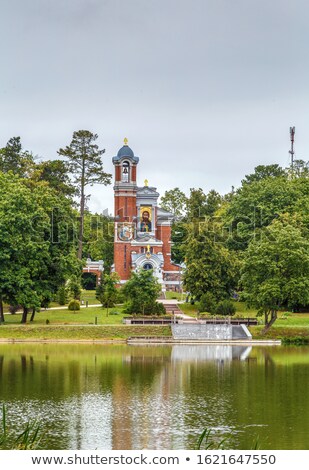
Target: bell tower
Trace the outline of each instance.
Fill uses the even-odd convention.
[[[136,212],[137,174],[137,166],[139,159],[128,145],[128,141],[125,137],[123,146],[119,149],[117,156],[113,157],[112,161],[115,168],[114,199],[115,232],[114,247],[114,269],[120,276],[121,280],[128,280],[131,270],[131,242],[135,235],[136,221]]]

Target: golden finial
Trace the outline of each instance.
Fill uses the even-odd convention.
[[[144,186],[148,186],[148,179],[145,179],[144,182]]]
[[[124,145],[127,146],[128,144],[128,140],[125,136],[124,141]]]

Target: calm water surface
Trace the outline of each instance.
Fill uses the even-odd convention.
[[[30,419],[38,419],[45,433],[42,446],[47,449],[192,449],[204,427],[210,428],[217,439],[227,438],[225,447],[235,449],[250,449],[258,438],[262,449],[309,449],[309,347],[242,347],[223,345],[136,346],[118,345],[96,345],[8,344],[0,346],[0,401],[6,404],[8,412],[8,421],[19,430]]]

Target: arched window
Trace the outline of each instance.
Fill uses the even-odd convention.
[[[129,179],[130,165],[128,161],[124,161],[122,165],[122,182],[129,182]]]

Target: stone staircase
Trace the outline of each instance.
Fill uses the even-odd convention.
[[[164,304],[166,311],[167,315],[183,315],[182,311],[179,308],[177,303],[164,303]]]

